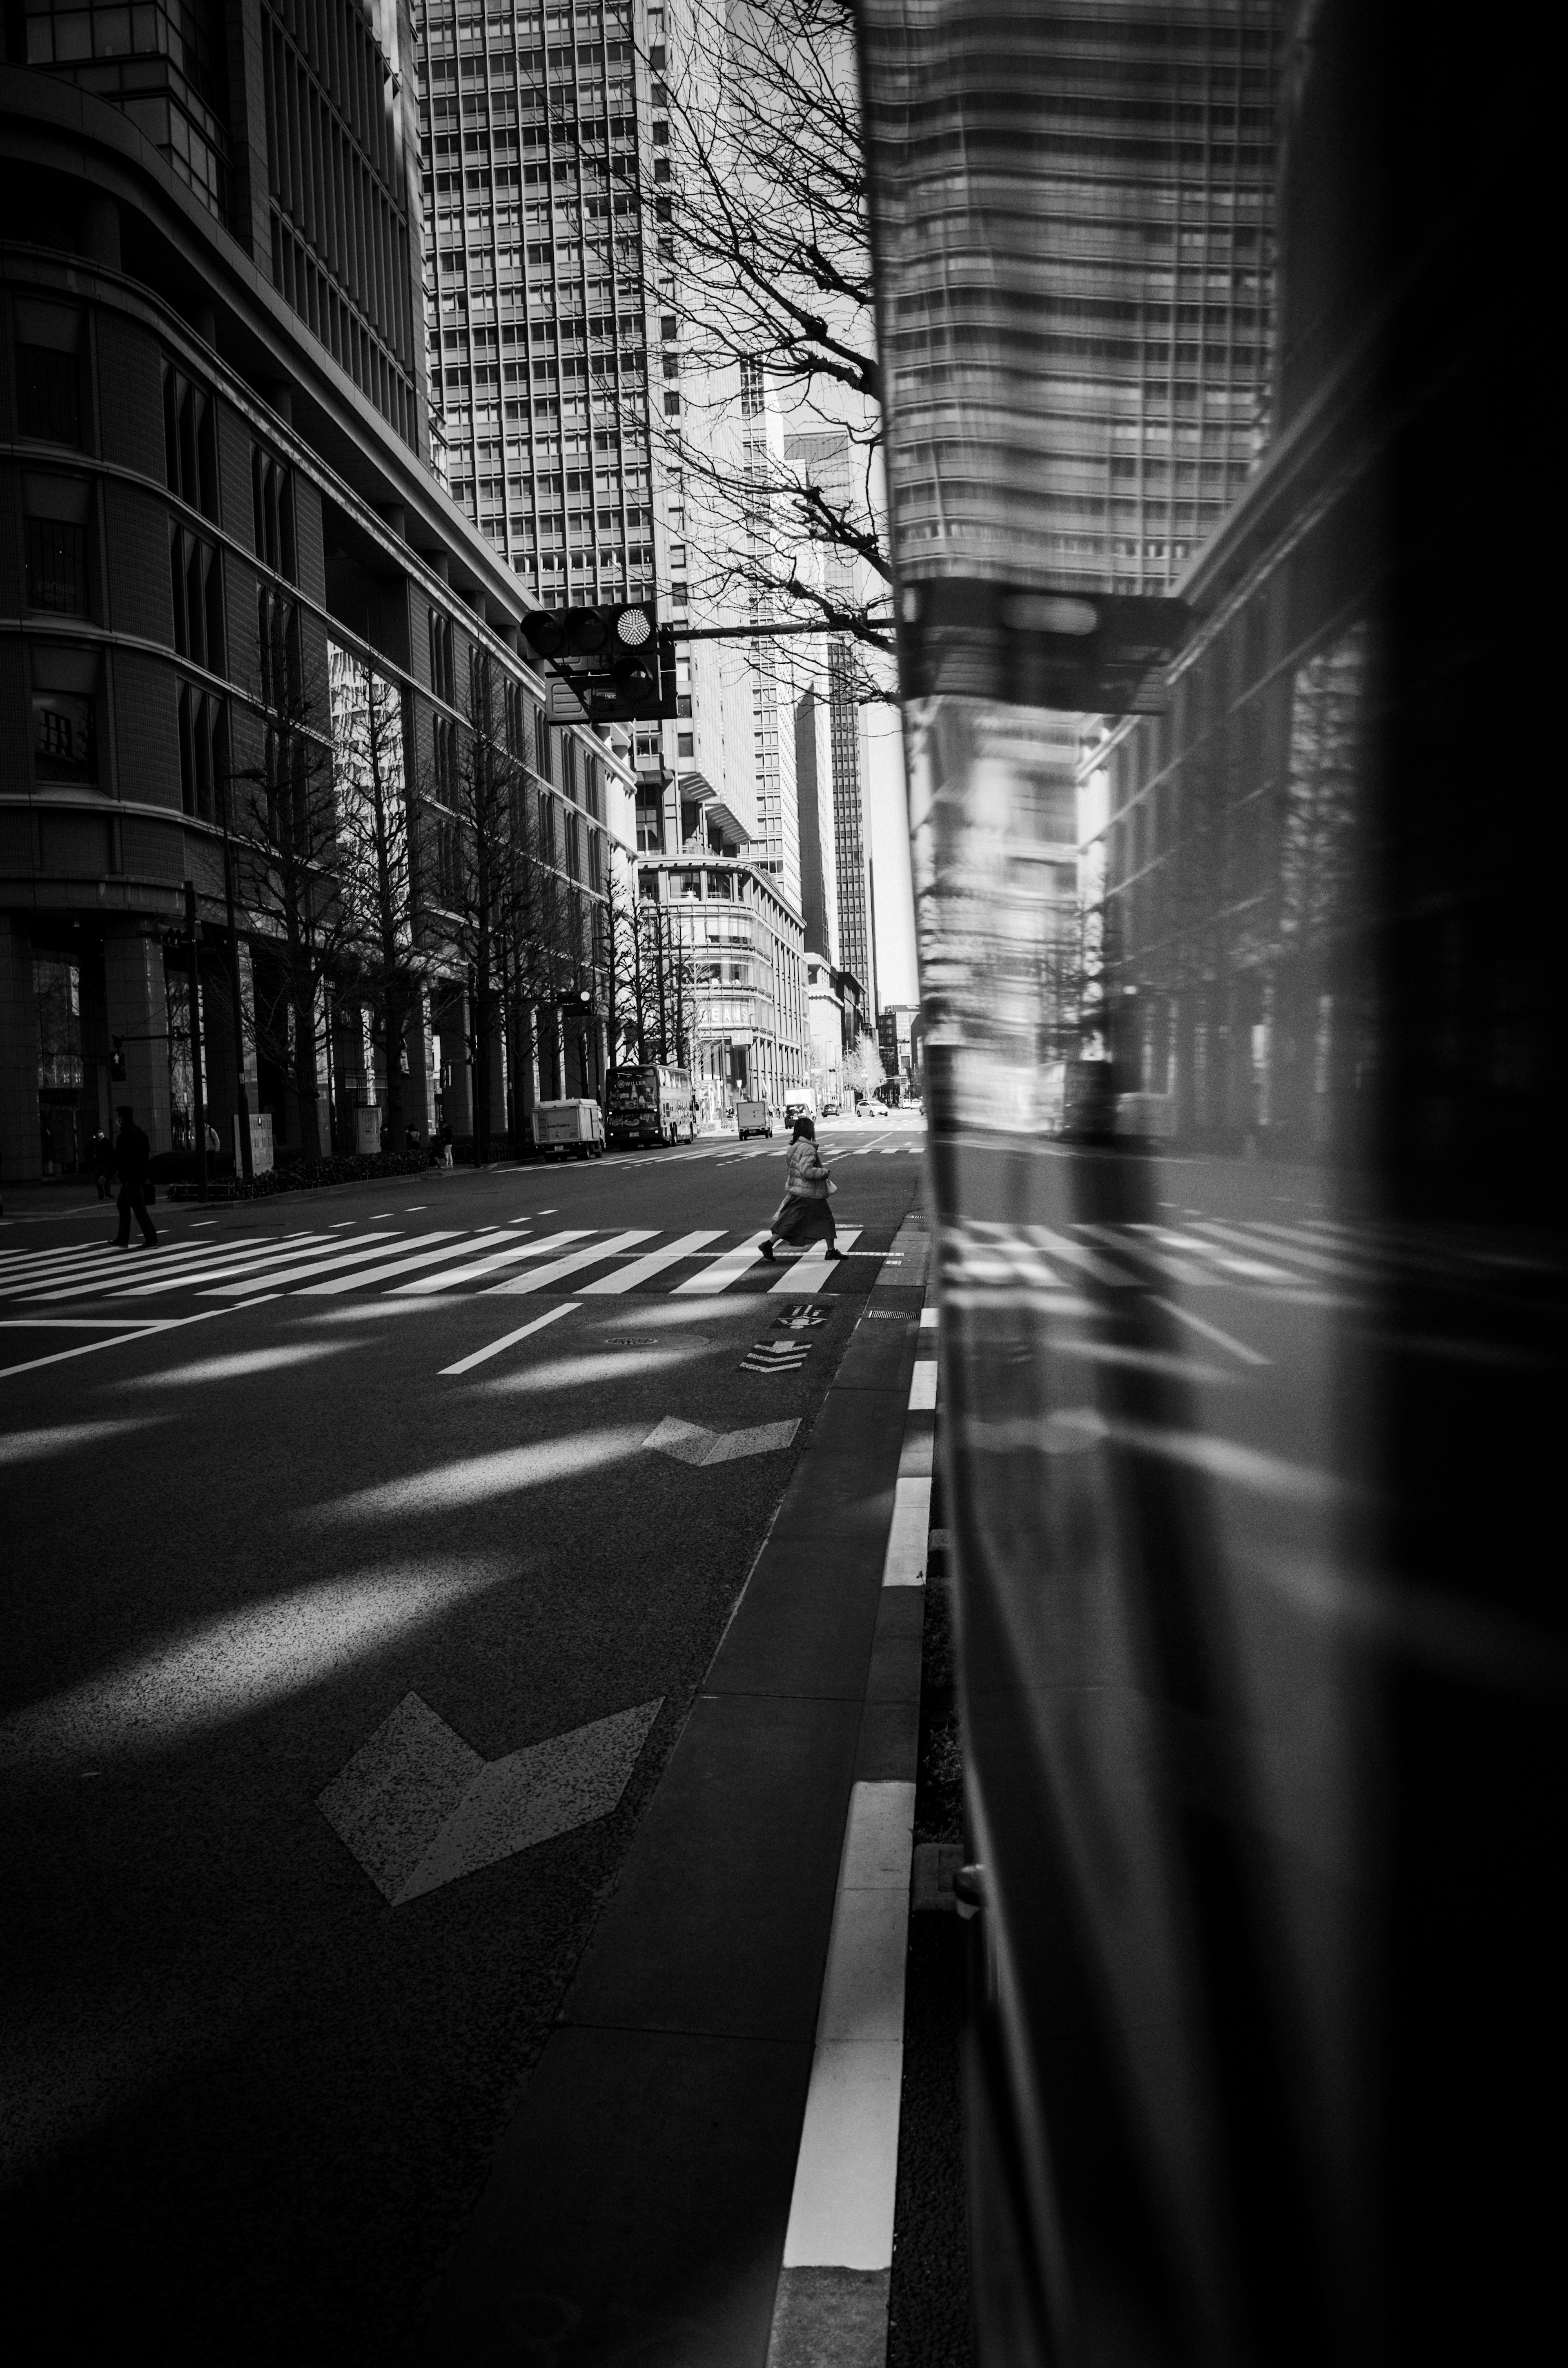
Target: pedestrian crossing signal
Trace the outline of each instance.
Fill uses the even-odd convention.
[[[126,1081],[127,1066],[122,1037],[116,1036],[111,1039],[111,1050],[109,1057],[109,1074],[111,1082],[119,1083]]]
[[[653,603],[596,605],[535,612],[524,620],[521,632],[530,649],[574,689],[589,722],[651,720],[676,714],[676,670],[673,634],[669,628],[660,628]]]

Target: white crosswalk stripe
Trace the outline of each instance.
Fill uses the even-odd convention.
[[[74,1299],[144,1307],[186,1294],[191,1303],[233,1303],[267,1294],[335,1300],[352,1293],[427,1297],[456,1292],[524,1296],[567,1287],[585,1298],[653,1292],[702,1298],[731,1291],[807,1298],[869,1288],[885,1252],[856,1249],[863,1229],[841,1225],[837,1243],[853,1259],[840,1267],[819,1243],[800,1257],[770,1264],[761,1258],[762,1232],[704,1228],[666,1235],[654,1229],[547,1228],[537,1233],[494,1226],[405,1231],[397,1225],[346,1222],[330,1229],[199,1239],[122,1256],[101,1246],[20,1254],[2,1274],[0,1296],[10,1296],[22,1322],[28,1307]],[[597,1268],[590,1281],[575,1279]]]
[[[358,1271],[306,1285],[300,1296],[335,1296],[360,1290],[392,1277],[402,1276],[436,1262],[449,1259],[453,1255],[452,1243],[457,1236],[449,1229],[419,1235],[425,1243],[437,1243],[441,1246],[401,1256]],[[470,1250],[493,1248],[515,1240],[517,1235],[499,1231],[477,1235],[469,1245]]]
[[[701,1273],[677,1284],[672,1295],[714,1295],[731,1287],[753,1268],[763,1263],[761,1256],[761,1235],[754,1235],[747,1240],[722,1253]]]
[[[469,1260],[397,1286],[396,1295],[426,1296],[449,1288],[452,1284],[477,1280],[506,1267],[539,1257],[568,1241],[582,1239],[587,1229],[579,1228],[551,1235],[540,1239],[525,1241],[473,1260]]]
[[[271,1267],[256,1269],[238,1279],[210,1285],[203,1280],[199,1285],[199,1296],[225,1298],[247,1296],[256,1287],[257,1281],[264,1281],[271,1290],[299,1280],[313,1280],[327,1270],[369,1261],[384,1254],[392,1235],[376,1237],[360,1236],[360,1247],[351,1247],[343,1243],[326,1251],[308,1251],[301,1262],[285,1266],[281,1270]]]
[[[810,1246],[791,1265],[790,1269],[769,1287],[774,1295],[813,1296],[824,1287],[829,1270],[825,1243],[817,1243]],[[841,1251],[848,1251],[859,1238],[862,1228],[850,1226],[836,1228],[836,1243]]]
[[[631,1229],[598,1244],[590,1245],[558,1258],[525,1275],[512,1277],[499,1284],[489,1287],[487,1295],[527,1295],[549,1287],[593,1264],[599,1263],[631,1249],[653,1237],[651,1229]]]
[[[635,1259],[615,1273],[596,1280],[582,1287],[582,1296],[621,1294],[638,1288],[656,1274],[701,1252],[722,1238],[722,1229],[699,1231],[685,1235],[665,1247]]]

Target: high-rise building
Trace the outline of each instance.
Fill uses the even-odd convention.
[[[526,591],[431,473],[418,306],[412,45],[407,15],[353,0],[226,0],[210,9],[8,10],[0,85],[0,441],[15,459],[0,478],[0,1156],[6,1176],[74,1169],[119,1100],[131,1101],[159,1154],[192,1145],[202,1104],[229,1156],[242,1105],[290,1149],[355,1148],[399,1107],[404,1126],[524,1130],[533,1091],[593,1090],[604,1072],[601,1029],[562,1030],[553,990],[587,985],[602,968],[605,890],[616,848],[631,840],[631,768],[596,734],[545,731],[541,682],[517,649]],[[301,878],[330,878],[352,899],[351,836],[376,762],[396,821],[395,888],[413,973],[399,1018],[361,990],[353,960],[295,958],[283,909]],[[477,732],[513,781],[531,913],[528,987],[472,982],[465,951]],[[269,836],[279,814],[304,814],[309,841],[292,872]],[[186,886],[194,891],[197,946],[187,943]],[[290,798],[275,796],[286,749]]]
[[[801,899],[807,951],[824,956],[833,969],[839,963],[839,921],[831,705],[824,685],[808,683],[797,705],[795,718],[795,772],[801,853]]]
[[[839,960],[867,989],[871,1011],[876,1004],[875,954],[858,670],[853,646],[846,634],[824,635],[824,666],[831,758]],[[819,485],[830,505],[846,511],[854,508],[853,447],[847,429],[828,428],[786,435],[783,452],[790,466]],[[824,561],[824,591],[850,602],[856,598],[855,562],[835,555]]]
[[[1270,407],[1276,62],[1281,0],[1121,0],[1089,17],[1062,0],[1032,0],[1015,25],[996,10],[962,72],[922,66],[902,15],[890,14],[871,93],[870,131],[879,166],[887,165],[881,235],[899,272],[899,313],[884,324],[884,364],[899,381],[903,422],[888,460],[899,559],[909,575],[1162,594],[1219,524],[1262,451]],[[941,104],[921,113],[919,140],[904,140],[903,75],[927,70],[946,74]],[[922,178],[942,143],[959,142],[967,162],[933,203]],[[971,99],[965,70],[994,120],[983,149],[955,127]],[[1006,117],[995,114],[998,81],[1008,88]],[[995,45],[1006,46],[1007,73],[997,75]]]
[[[414,47],[406,0],[326,0],[307,9],[302,0],[166,0],[130,12],[99,0],[69,10],[51,0],[29,0],[6,13],[6,59],[72,84],[118,108],[155,149],[173,176],[215,219],[407,446],[427,450],[424,352],[418,305],[418,131],[412,82]]]

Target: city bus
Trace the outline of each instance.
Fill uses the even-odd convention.
[[[696,1122],[689,1073],[681,1067],[651,1063],[616,1065],[610,1069],[608,1090],[607,1132],[611,1147],[667,1144],[694,1139]]]

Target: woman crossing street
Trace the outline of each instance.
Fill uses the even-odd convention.
[[[812,1120],[803,1114],[795,1121],[788,1160],[785,1196],[775,1212],[762,1247],[763,1258],[773,1261],[776,1244],[782,1243],[800,1249],[819,1239],[826,1242],[826,1256],[831,1258],[841,1255],[836,1246],[835,1222],[828,1198],[836,1189],[817,1148]]]

